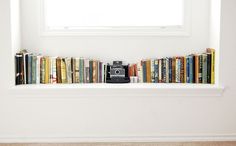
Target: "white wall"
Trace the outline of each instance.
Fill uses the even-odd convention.
[[[156,98],[136,97],[138,98],[130,97],[111,98],[105,97],[95,98],[91,97],[85,98],[66,98],[68,97],[54,99],[49,97],[37,98],[18,98],[11,96],[9,88],[11,76],[9,73],[12,69],[11,41],[10,6],[9,0],[1,0],[0,3],[0,27],[0,65],[1,65],[0,80],[0,141],[16,142],[19,141],[38,141],[69,140],[83,140],[83,137],[104,137],[99,140],[113,138],[118,140],[121,138],[132,141],[132,137],[140,140],[151,139],[155,140],[160,139],[176,140],[183,139],[187,140],[191,139],[212,140],[227,140],[232,139],[236,140],[236,97],[235,75],[236,67],[232,61],[235,55],[236,41],[235,42],[236,34],[236,8],[236,0],[222,0],[222,13],[220,49],[221,49],[220,76],[220,83],[226,87],[226,91],[222,97],[160,97]],[[23,47],[34,48],[36,44],[41,48],[46,48],[44,45],[49,44],[52,46],[65,40],[69,44],[73,42],[78,42],[85,49],[91,48],[95,44],[100,47],[104,45],[106,49],[119,45],[119,48],[135,48],[140,46],[144,48],[156,48],[157,44],[163,45],[171,40],[177,43],[175,38],[162,39],[158,42],[153,38],[115,38],[92,38],[92,40],[88,40],[81,38],[81,42],[74,38],[60,38],[56,39],[50,38],[40,38],[30,33],[27,39],[29,43],[25,44],[26,36],[23,36]],[[67,46],[60,44],[54,53],[61,53],[60,48],[68,47],[68,52],[76,52],[72,45]],[[206,48],[205,43],[196,48]],[[165,53],[170,55],[178,52],[173,51]],[[190,48],[191,44],[195,44],[195,42],[190,42],[186,48]],[[40,39],[40,44],[34,41]],[[47,48],[41,52],[47,52]],[[62,139],[55,139],[58,137],[62,137]],[[172,48],[168,45],[167,48]]]
[[[73,56],[78,56],[98,58],[105,61],[115,59],[120,59],[132,62],[136,62],[140,59],[148,57],[154,57],[178,55],[185,55],[189,53],[200,52],[205,51],[205,48],[209,47],[209,7],[210,9],[209,2],[211,0],[193,0],[191,6],[192,4],[192,19],[193,17],[191,37],[146,37],[44,37],[40,36],[39,28],[40,20],[40,0],[21,0],[22,18],[22,47],[30,50],[36,52],[40,52],[44,54],[58,56],[62,55]]]

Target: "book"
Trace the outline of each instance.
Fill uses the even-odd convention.
[[[151,70],[151,60],[147,60],[146,63],[146,71],[147,83],[152,83]]]
[[[203,83],[202,79],[203,65],[203,55],[199,55],[199,67],[198,72],[199,70],[198,76],[199,74],[199,80],[198,78],[199,83]]]
[[[202,66],[202,82],[203,84],[207,84],[207,54],[202,54],[203,61]]]
[[[24,63],[23,54],[21,53],[17,53],[15,56],[15,84],[17,85],[24,84]]]
[[[154,59],[150,60],[151,64],[150,63],[151,69],[151,83],[155,83],[155,65],[154,67],[155,63],[155,60]]]
[[[65,58],[62,58],[61,61],[61,82],[64,84],[68,82],[67,79],[67,73],[66,62]]]
[[[71,73],[72,79],[72,83],[76,83],[76,59],[75,58],[71,58],[71,68],[72,72]]]
[[[161,83],[162,83],[162,59],[158,59],[159,71],[159,77],[158,82]]]
[[[92,83],[93,83],[93,61],[91,59],[89,62],[89,82]]]
[[[58,57],[56,59],[56,71],[57,83],[60,83],[58,84],[62,83],[61,69],[61,59],[62,58]]]
[[[166,78],[165,83],[169,83],[169,58],[166,58],[165,61],[166,66],[165,64],[166,68],[166,76],[165,74]]]
[[[84,83],[84,58],[80,58],[79,61],[79,83]]]
[[[80,83],[80,58],[76,58],[75,61],[75,83]]]
[[[166,83],[166,60],[164,57],[162,60],[162,80],[161,78],[162,82],[161,80],[162,83]]]
[[[98,66],[97,65],[97,61],[94,60],[93,63],[93,83],[98,83],[97,76],[98,78],[97,74],[98,76],[98,69],[97,71]]]
[[[72,71],[73,73],[72,68],[72,58],[66,57],[68,58],[65,58],[66,65],[66,69],[67,81],[69,84],[73,83],[72,80]]]
[[[57,58],[56,57],[52,57],[51,60],[51,82],[52,84],[56,84],[57,82],[57,64],[56,60]]]
[[[159,68],[158,59],[155,59],[154,62],[154,83],[158,83],[159,77]]]
[[[35,84],[36,84],[37,76],[37,57],[38,56],[34,55],[32,57],[32,64],[31,69],[32,73],[31,78],[32,76],[32,82],[30,83]]]
[[[172,83],[176,83],[176,57],[173,57],[172,60]]]
[[[42,56],[38,55],[37,57],[36,68],[36,84],[40,84],[40,71],[41,73],[40,67],[40,63]]]
[[[195,70],[195,77],[194,75],[195,81],[195,83],[199,83],[199,55],[195,54],[194,57],[195,61],[194,64],[195,62],[195,67],[194,72]]]
[[[215,84],[215,49],[209,48],[207,48],[207,53],[210,53],[211,55],[211,84]]]
[[[169,83],[172,83],[172,58],[169,58],[169,66],[168,64],[169,70]]]
[[[143,71],[142,62],[141,61],[137,63],[137,67],[138,77],[138,81],[139,83],[143,83]]]
[[[89,59],[85,59],[84,62],[84,71],[85,83],[90,83],[90,71],[89,73],[90,67],[90,63]]]
[[[211,84],[211,79],[212,69],[211,71],[212,67],[211,69],[212,54],[211,53],[207,53],[207,83],[210,84]]]
[[[184,66],[184,57],[180,57],[179,60],[180,58],[180,83],[184,83],[185,78],[184,80],[185,77]]]
[[[147,69],[146,65],[147,67],[146,62],[145,60],[142,61],[142,65],[143,69],[142,67],[143,71],[143,83],[147,83]]]

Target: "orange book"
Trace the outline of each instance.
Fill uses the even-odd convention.
[[[152,83],[151,76],[151,60],[147,60],[146,63],[146,69],[147,79],[147,83]]]
[[[195,83],[199,83],[199,57],[196,53],[194,56],[195,62]]]
[[[93,61],[93,83],[97,83],[98,81],[98,76],[97,78],[98,72],[98,68],[97,61]]]

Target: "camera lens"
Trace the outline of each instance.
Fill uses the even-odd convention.
[[[117,70],[116,69],[115,74],[120,74],[120,72],[121,71]]]

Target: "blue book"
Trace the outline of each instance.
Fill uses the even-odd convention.
[[[189,57],[190,56],[186,57],[186,73],[187,79],[187,83],[190,83],[190,68],[189,61]]]
[[[28,74],[27,72],[28,76],[28,84],[32,84],[32,59],[33,57],[31,53],[28,57]]]
[[[193,74],[193,68],[194,70],[193,65],[193,56],[189,56],[189,73],[190,83],[193,83],[193,77],[194,79]]]
[[[142,61],[143,73],[143,83],[147,83],[147,78],[146,65],[146,61]]]
[[[169,83],[172,83],[172,58],[169,58]]]

